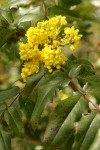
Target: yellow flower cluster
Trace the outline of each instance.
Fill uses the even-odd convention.
[[[55,17],[54,17],[48,20],[40,22],[38,22],[37,27],[39,29],[40,29],[44,30],[47,34],[49,38],[53,39],[53,40],[57,38],[57,37],[61,31],[61,28],[67,25],[67,22],[65,17],[63,16],[57,16]]]
[[[33,47],[37,45],[37,46],[44,43],[48,43],[49,42],[48,35],[48,34],[45,30],[37,28],[38,27],[30,27],[27,31],[26,35],[28,43],[29,43],[31,47]]]
[[[52,17],[51,19],[40,22],[38,22],[36,27],[31,27],[27,30],[26,35],[27,39],[27,43],[20,42],[19,44],[20,54],[19,52],[21,60],[25,61],[23,66],[21,75],[24,81],[26,81],[26,78],[31,75],[38,72],[40,63],[43,63],[45,68],[47,68],[49,72],[53,72],[54,69],[59,70],[65,63],[67,59],[63,52],[62,51],[62,46],[67,45],[69,45],[71,50],[73,50],[77,48],[79,44],[80,39],[82,35],[79,35],[79,30],[74,28],[74,27],[69,28],[66,27],[67,23],[66,18],[63,16],[55,16],[57,17]]]
[[[70,29],[69,27],[67,28],[68,27],[64,28],[65,37],[60,41],[62,41],[64,45],[69,45],[71,50],[73,50],[77,48],[79,46],[80,40],[82,36],[83,35],[79,34],[78,35],[79,31],[77,28],[76,31],[74,26],[73,25]]]
[[[59,45],[56,49],[52,49],[52,46],[47,44],[45,44],[44,47],[41,52],[42,52],[41,59],[42,63],[43,61],[45,65],[45,69],[46,68],[50,71],[48,72],[52,72],[53,71],[53,67],[57,69],[60,69],[62,64],[63,66],[66,60],[66,59],[65,55],[61,52],[61,48]]]
[[[24,44],[23,42],[19,43],[20,49],[20,54],[19,52],[21,60],[27,61],[33,59],[33,58],[37,58],[40,57],[40,52],[37,45],[36,45],[33,47],[31,47],[29,43]]]
[[[35,73],[38,73],[39,69],[39,60],[37,59],[33,59],[30,61],[26,61],[23,66],[25,67],[21,69],[23,70],[22,71],[21,75],[24,81],[26,81],[27,76],[29,76]]]

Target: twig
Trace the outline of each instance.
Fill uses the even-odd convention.
[[[89,98],[86,92],[83,91],[83,89],[77,87],[73,80],[71,78],[70,82],[70,86],[75,90],[73,91],[77,91],[82,94],[85,99],[92,104],[97,111],[100,112],[100,107],[92,102]]]
[[[86,50],[87,53],[94,51],[100,47],[100,41],[97,43],[95,43],[97,44],[87,49]]]
[[[8,108],[12,106],[15,101],[16,101],[18,97],[20,97],[22,93],[24,90],[23,88],[22,91],[19,93],[18,94],[13,100],[9,106],[8,107]]]
[[[45,19],[47,19],[47,8],[45,4],[44,0],[42,0],[42,2],[45,14]]]
[[[24,90],[24,88],[22,91],[17,94],[17,95],[10,104],[9,106],[5,108],[5,109],[0,117],[0,124],[2,122],[5,112],[9,109],[18,98],[19,97],[20,97],[22,93]]]

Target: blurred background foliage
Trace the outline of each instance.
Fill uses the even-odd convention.
[[[25,40],[24,38],[26,30],[31,26],[35,26],[37,22],[46,19],[55,15],[62,15],[66,16],[68,23],[69,27],[70,26],[74,25],[77,29],[78,27],[80,31],[83,35],[80,46],[74,53],[75,56],[79,58],[86,58],[92,63],[95,68],[98,75],[100,75],[100,0],[43,0],[4,0],[0,0],[0,90],[6,89],[12,85],[18,85],[21,89],[24,85],[24,84],[21,79],[20,74],[20,67],[22,62],[20,61],[19,56],[18,42],[21,41]],[[15,138],[12,139],[13,143],[13,149],[16,150],[40,150],[42,149],[40,140],[41,141],[46,125],[48,121],[48,115],[50,110],[51,112],[52,106],[48,105],[47,110],[42,114],[42,118],[40,121],[40,125],[33,135],[31,128],[27,122],[25,122],[26,137],[22,139],[18,138],[19,139]],[[62,99],[62,100],[67,97],[65,93],[71,94],[71,89],[67,88],[63,90],[65,91],[60,91],[58,97],[59,100],[63,94]]]

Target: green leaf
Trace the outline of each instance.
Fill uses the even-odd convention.
[[[8,26],[9,25],[7,20],[1,15],[0,16],[0,29],[3,29],[4,27],[7,28]],[[1,11],[0,11],[1,14],[3,12]]]
[[[83,75],[79,75],[78,78],[78,79],[83,80],[86,84],[87,82],[91,85],[93,85],[100,84],[100,77],[98,75],[92,74],[86,74],[88,75],[81,74]]]
[[[41,85],[42,80],[44,80],[46,74],[46,70],[43,65],[41,65],[39,73],[33,75],[27,78],[27,82],[25,86],[24,91],[22,95],[19,99],[19,103],[22,110],[27,118],[28,119],[30,119],[32,113],[35,105],[36,99],[35,100],[36,95],[35,97],[36,93],[36,88]]]
[[[64,67],[66,74],[69,74],[67,75],[71,78],[77,78],[81,86],[84,86],[87,82],[91,80],[93,82],[91,79],[91,77],[95,76],[95,71],[92,65],[88,60],[82,59],[76,59],[72,57],[74,56],[72,56],[68,59],[68,63],[67,61],[66,64]],[[91,85],[91,82],[90,83]]]
[[[57,2],[54,0],[44,0],[44,2],[47,7],[51,7],[55,5],[56,5]]]
[[[70,78],[74,78],[78,76],[80,74],[82,67],[82,65],[78,65],[80,66],[74,67],[70,70],[69,75]]]
[[[2,103],[4,104],[0,104],[0,115],[2,115],[2,114],[6,108],[7,107],[6,104]]]
[[[87,84],[85,90],[88,94],[96,98],[97,99],[99,104],[100,104],[100,77],[97,75],[85,75],[83,74],[78,76],[79,81],[85,83],[83,84]]]
[[[25,7],[20,7],[19,9],[14,12],[13,13],[13,17],[17,17],[20,16],[18,17],[24,16],[28,14],[38,15],[42,15],[40,14],[41,12],[43,16],[43,10],[41,6],[42,5],[36,5],[38,6],[34,5],[30,5]],[[27,17],[26,21],[28,19]]]
[[[63,5],[67,5],[71,6],[80,4],[82,0],[58,0],[58,5],[59,3],[59,2],[63,4]]]
[[[39,150],[42,150],[42,145],[35,143],[32,141],[31,142],[29,138],[24,139],[26,138],[18,138],[20,139],[15,139],[13,140],[12,138],[12,144],[14,142],[16,146],[15,147],[14,149],[18,148],[16,149],[18,150],[35,150],[39,147]],[[40,146],[38,146],[38,145],[39,145]],[[36,147],[37,147],[37,148],[36,149]]]
[[[41,4],[41,6],[32,6],[32,4],[29,8],[29,6],[27,7],[22,8],[24,7],[20,7],[20,9],[18,9],[14,14],[13,12],[13,17],[17,19],[14,20],[14,24],[17,26],[19,27],[17,28],[23,28],[25,30],[29,28],[30,26],[34,26],[37,22],[38,21],[44,18],[44,11]]]
[[[72,78],[76,77],[77,78],[83,76],[81,77],[85,76],[84,77],[88,76],[92,75],[91,76],[95,74],[95,73],[94,69],[92,65],[88,60],[82,59],[77,59],[72,55],[68,58],[68,62],[67,60],[66,64],[63,69],[65,70],[68,75],[68,76]]]
[[[96,21],[98,21],[100,24],[100,8],[99,6],[97,10],[96,8],[94,13],[93,11],[93,15]]]
[[[64,66],[67,71],[68,69],[68,73],[71,69],[71,68],[75,67],[76,61],[77,63],[77,59],[74,55],[70,55],[67,61],[65,66]]]
[[[13,22],[13,19],[11,10],[8,8],[9,9],[4,10],[6,9],[1,10],[1,14],[0,14],[2,18],[6,21],[7,21],[8,25]]]
[[[83,81],[87,83],[86,89],[85,87],[85,90],[88,94],[93,96],[97,99],[99,104],[100,104],[100,77],[96,75],[91,75],[93,76],[83,77],[79,77],[80,80],[85,80]]]
[[[75,137],[73,145],[72,150],[76,150],[80,149],[80,147],[83,141],[88,129],[89,129],[90,126],[92,121],[94,118],[96,114],[96,111],[94,111],[90,113],[85,114],[87,115],[84,114],[79,122],[76,122],[75,129]]]
[[[5,108],[6,110],[6,105],[4,104],[0,104],[0,114]]]
[[[9,126],[10,129],[11,127],[11,131],[17,136],[19,136],[19,137],[24,135],[24,129],[22,121],[19,110],[20,109],[16,110],[18,109],[14,107],[10,107],[6,112],[4,116],[4,117],[6,121]]]
[[[31,93],[34,88],[45,74],[46,74],[46,70],[42,64],[40,67],[40,68],[39,72],[37,74],[33,74],[33,75],[27,78],[27,80],[24,90],[23,94],[23,98],[26,97],[28,97],[30,93]]]
[[[72,109],[79,99],[80,98],[80,94],[76,93],[74,94],[68,98],[62,101],[60,101],[55,109],[52,113],[50,117],[50,118],[47,128],[45,132],[43,141],[46,145],[50,144],[54,137],[57,133],[63,122],[69,113]]]
[[[38,21],[43,18],[42,16],[35,14],[28,14],[21,16],[16,19],[14,23],[15,24],[20,28],[23,28],[21,29],[27,30],[29,27],[35,25],[37,22]],[[27,23],[27,27],[26,25]],[[32,24],[33,25],[31,25],[31,24]]]
[[[81,148],[81,150],[89,149],[92,144],[95,137],[97,133],[100,129],[100,115],[98,112],[97,114],[93,120],[88,130],[84,139],[80,148]],[[97,140],[98,140],[98,139],[97,138]]]
[[[32,114],[35,104],[36,103],[32,101],[32,99],[31,101],[29,96],[28,98],[26,97],[27,98],[23,97],[25,98],[21,97],[19,99],[20,108],[24,113],[27,119],[29,120]]]
[[[76,63],[77,67],[78,65],[82,65],[82,73],[79,75],[86,75],[84,76],[88,75],[86,76],[91,75],[95,74],[94,67],[93,66],[88,60],[84,59],[78,59]]]
[[[92,144],[90,148],[88,149],[91,150],[99,150],[100,148],[100,129],[99,129]]]
[[[54,138],[54,139],[51,144],[50,147],[50,149],[54,148],[55,146],[57,147],[63,143],[73,134],[70,133],[73,133],[74,125],[74,123],[78,121],[82,116],[82,113],[84,113],[88,111],[88,105],[86,100],[85,102],[85,99],[81,97],[79,101],[78,102],[70,112],[63,123],[59,129],[59,130]]]
[[[11,0],[7,3],[6,8],[10,8],[8,7],[12,8],[16,8],[20,6],[25,6],[29,5],[33,2],[35,1],[33,0],[21,0],[19,1],[15,0]]]
[[[86,91],[88,94],[93,96],[97,99],[99,104],[100,104],[100,83],[98,83],[94,85],[88,85],[88,89]]]
[[[35,128],[37,124],[41,114],[48,99],[54,92],[57,87],[62,83],[64,79],[62,75],[62,78],[61,76],[59,77],[55,77],[57,78],[52,77],[49,81],[45,81],[47,82],[38,87],[36,93],[37,91],[36,104],[32,114],[31,121],[33,127],[35,130]]]
[[[70,150],[72,150],[72,146],[74,141],[74,133],[71,133],[71,134],[66,143],[65,144],[65,149]]]
[[[81,19],[82,17],[84,21],[88,20],[89,21],[97,21],[96,17],[94,17],[96,16],[92,14],[94,13],[95,15],[95,10],[92,4],[89,3],[89,5],[80,5],[77,7],[76,7],[75,11],[79,13],[80,13]],[[84,23],[82,20],[83,24],[84,24]]]
[[[4,28],[3,27],[0,33],[0,47],[1,47],[12,37],[15,33],[15,27],[11,27],[10,25],[10,27],[6,29]]]
[[[72,10],[68,10],[58,6],[54,6],[49,8],[48,9],[48,15],[50,16],[59,15],[66,16],[67,21],[69,22],[75,20],[79,20],[80,15],[76,12]]]
[[[31,76],[27,78],[27,84],[28,86],[32,86],[33,88],[33,84],[36,85],[36,83],[35,82],[39,81],[45,74],[47,71],[42,64],[40,67],[40,69],[38,73]]]
[[[0,127],[0,150],[11,150],[11,142],[10,135]]]
[[[3,54],[6,54],[7,58],[9,58],[9,60],[11,60],[15,61],[17,57],[19,59],[18,45],[19,44],[14,41],[16,37],[17,36],[13,36],[13,38],[11,36],[11,39],[8,40],[7,43],[4,44],[1,48],[2,49],[0,49]],[[13,41],[12,43],[12,38],[13,40]],[[8,61],[8,60],[7,59],[7,61]]]
[[[9,99],[10,99],[17,95],[20,91],[19,87],[18,86],[14,86],[9,89],[4,91],[0,91],[0,103],[2,103]]]

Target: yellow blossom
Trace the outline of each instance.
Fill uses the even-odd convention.
[[[33,59],[35,60],[27,61],[25,62],[23,66],[25,67],[21,69],[23,70],[22,71],[21,75],[25,83],[26,81],[27,76],[29,76],[35,73],[38,73],[39,69],[39,60],[37,59]]]
[[[68,94],[64,93],[63,92],[61,99],[62,100],[64,100],[68,98],[70,96]]]
[[[56,40],[53,40],[52,47],[52,49],[54,49],[58,47],[58,45],[59,47],[61,43],[59,42],[61,41]]]
[[[44,48],[41,52],[41,61],[44,62],[45,65],[45,69],[46,67],[50,73],[51,72],[53,71],[53,68],[60,69],[63,64],[64,66],[66,59],[67,61],[67,59],[63,53],[61,51],[61,47],[57,47],[57,49],[52,49],[52,47],[53,46],[49,45],[46,44]]]
[[[39,64],[42,63],[43,63],[45,68],[47,68],[50,73],[57,70],[60,70],[62,66],[66,63],[67,59],[67,58],[62,51],[62,46],[69,45],[70,49],[73,50],[77,48],[79,44],[82,35],[79,34],[79,30],[74,28],[73,26],[70,28],[65,26],[67,25],[66,17],[64,16],[59,15],[51,18],[50,19],[39,22],[38,22],[36,27],[31,27],[27,30],[26,34],[27,42],[25,43],[21,42],[19,43],[19,47],[20,53],[19,51],[20,57],[20,59],[24,61],[24,65],[23,66],[21,75],[24,81],[26,81],[26,78],[31,75],[38,72],[39,70]]]
[[[79,34],[78,35],[79,31],[77,28],[76,30],[74,26],[70,27],[72,28],[67,28],[67,27],[64,29],[65,37],[61,40],[65,46],[65,43],[67,45],[68,44],[69,45],[71,50],[73,50],[77,48],[78,48],[80,41],[80,40],[82,36],[83,35]]]
[[[37,45],[36,44],[33,48],[29,46],[31,45],[29,43],[25,43],[25,44],[22,42],[20,42],[19,45],[20,52],[19,52],[21,60],[30,60],[34,58],[39,58],[40,56],[40,52]]]
[[[31,27],[27,30],[26,34],[27,40],[31,47],[36,46],[34,45],[44,44],[49,42],[48,35],[47,31],[46,31],[43,29],[39,29],[36,27]]]
[[[60,16],[53,17],[48,20],[40,22],[38,22],[37,27],[39,29],[45,29],[43,30],[47,31],[48,35],[51,39],[56,39],[60,32],[62,27],[65,27],[63,26],[67,25],[66,17],[64,16],[58,15]]]

